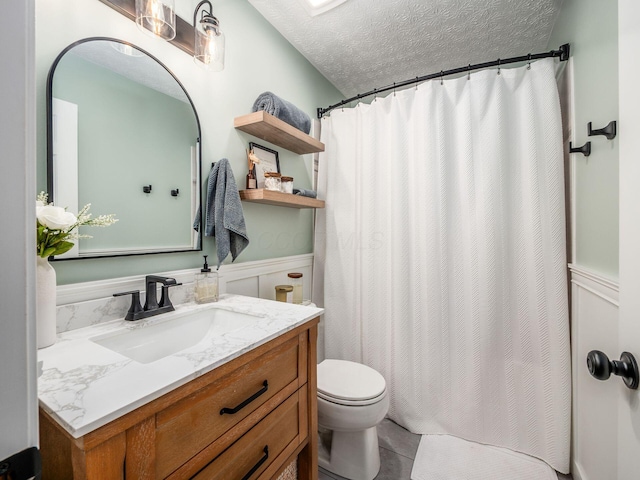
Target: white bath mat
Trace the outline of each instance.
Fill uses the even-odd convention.
[[[503,448],[479,444],[447,435],[423,435],[416,455],[411,475],[411,480],[558,480],[555,471],[544,462],[535,458]]]

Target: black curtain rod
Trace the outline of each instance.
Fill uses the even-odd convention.
[[[560,61],[565,61],[569,59],[570,51],[570,44],[565,44],[560,46],[558,50],[553,50],[548,52],[533,54],[529,54],[521,56],[481,63],[439,72],[407,80],[380,88],[375,89],[365,93],[357,95],[325,108],[317,108],[317,115],[319,119],[329,112],[334,109],[369,96],[425,81],[466,72],[514,63],[553,57],[559,57]]]

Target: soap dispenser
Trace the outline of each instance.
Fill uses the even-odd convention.
[[[204,255],[204,264],[202,269],[195,277],[195,298],[196,302],[201,304],[204,303],[216,302],[218,299],[218,276],[217,272],[212,272],[207,262],[207,255]]]

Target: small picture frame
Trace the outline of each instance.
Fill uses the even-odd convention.
[[[278,152],[252,142],[250,142],[249,147],[260,160],[260,163],[255,164],[254,167],[253,172],[257,182],[257,188],[259,189],[264,188],[265,179],[264,174],[266,172],[276,172],[280,173],[279,159]]]

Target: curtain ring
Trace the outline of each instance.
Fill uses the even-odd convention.
[[[468,67],[468,74],[467,79],[470,80],[471,78],[470,73],[471,75],[471,64],[469,64]]]
[[[396,90],[395,87],[396,83],[395,81],[393,84],[393,95],[395,98],[396,94]]]
[[[499,57],[498,62],[498,66],[497,75],[500,75],[501,73],[501,60]]]
[[[444,73],[441,69],[440,80],[441,78],[441,85],[443,85],[443,79]]]
[[[528,55],[528,63],[527,70],[530,70],[531,68],[531,59],[532,55],[530,52]]]
[[[415,85],[416,92],[418,88],[418,81],[419,77],[417,75]]]

